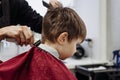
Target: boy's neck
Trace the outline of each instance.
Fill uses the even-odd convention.
[[[57,50],[53,47],[47,44],[41,44],[37,47],[39,47],[48,52],[58,59],[59,59],[59,54]]]

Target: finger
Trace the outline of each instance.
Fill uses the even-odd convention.
[[[34,42],[34,37],[31,37],[30,42],[29,43],[31,47],[33,46]]]
[[[32,44],[34,41],[33,33],[32,32],[28,27],[24,27],[24,32],[23,30],[26,40],[26,46],[28,44]]]
[[[15,36],[15,39],[20,46],[21,41],[20,38],[20,37],[21,36],[17,36],[16,38]]]
[[[34,36],[32,36],[30,40],[30,45],[33,45],[34,43]]]
[[[20,31],[20,45],[23,46],[21,45],[26,44],[26,39],[25,35],[23,31]]]
[[[62,7],[63,6],[60,2],[56,1],[55,3],[56,7]]]
[[[62,5],[59,1],[55,0],[50,0],[50,4],[53,8],[62,7]]]

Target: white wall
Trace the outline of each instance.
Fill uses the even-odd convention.
[[[75,9],[85,22],[85,23],[87,27],[87,38],[91,38],[93,41],[93,48],[92,46],[91,50],[87,48],[87,52],[91,58],[97,59],[100,60],[106,61],[107,57],[106,59],[107,54],[106,56],[107,52],[106,54],[106,0],[75,0],[74,3],[75,6],[74,7]],[[86,46],[85,44],[84,46]]]
[[[108,47],[108,55],[109,57],[107,58],[112,59],[112,54],[113,50],[115,50],[120,49],[120,16],[119,18],[120,14],[120,0],[108,0],[108,14],[107,12],[108,16],[107,15],[108,19],[108,28],[107,26],[108,31],[107,36],[108,34],[108,41],[107,39],[108,43],[107,41]]]
[[[43,16],[44,16],[45,12],[46,13],[47,10],[44,6],[43,8],[42,1],[43,0],[26,0],[29,4],[30,6],[31,4],[31,7]],[[43,1],[49,2],[49,0],[45,0]]]
[[[92,46],[91,51],[88,51],[87,49],[87,54],[92,57],[93,56],[95,57],[93,58],[98,58],[100,57],[96,55],[99,55],[99,44],[100,46],[99,42],[100,38],[99,40],[99,0],[75,0],[74,2],[75,6],[74,7],[75,9],[81,17],[85,22],[87,29],[87,38],[91,38],[93,41],[93,48]]]
[[[42,4],[42,0],[25,0],[28,1],[29,5],[31,5],[31,7],[43,16],[45,15],[43,14],[45,14],[47,10]],[[67,6],[72,7],[73,5],[73,1],[75,0],[57,0],[60,1],[62,3],[63,3],[64,6]],[[44,0],[45,2],[49,3],[49,0]]]

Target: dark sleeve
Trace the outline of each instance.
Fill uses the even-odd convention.
[[[41,33],[42,25],[42,16],[39,15],[41,14],[39,14],[34,10],[30,7],[32,6],[29,6],[27,2],[24,0],[10,0],[11,2],[10,1],[11,15],[11,22],[14,23],[15,21],[15,24],[26,25],[32,28],[30,29],[36,32]]]

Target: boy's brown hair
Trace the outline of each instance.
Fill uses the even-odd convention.
[[[43,42],[46,40],[48,40],[54,43],[54,41],[55,43],[58,37],[61,33],[66,32],[68,33],[68,40],[69,42],[73,40],[74,39],[82,38],[80,39],[84,40],[86,36],[86,27],[83,21],[79,16],[73,9],[65,7],[64,8],[60,7],[52,9],[48,11],[47,12],[45,16],[44,15],[43,23],[42,32],[42,36]]]

